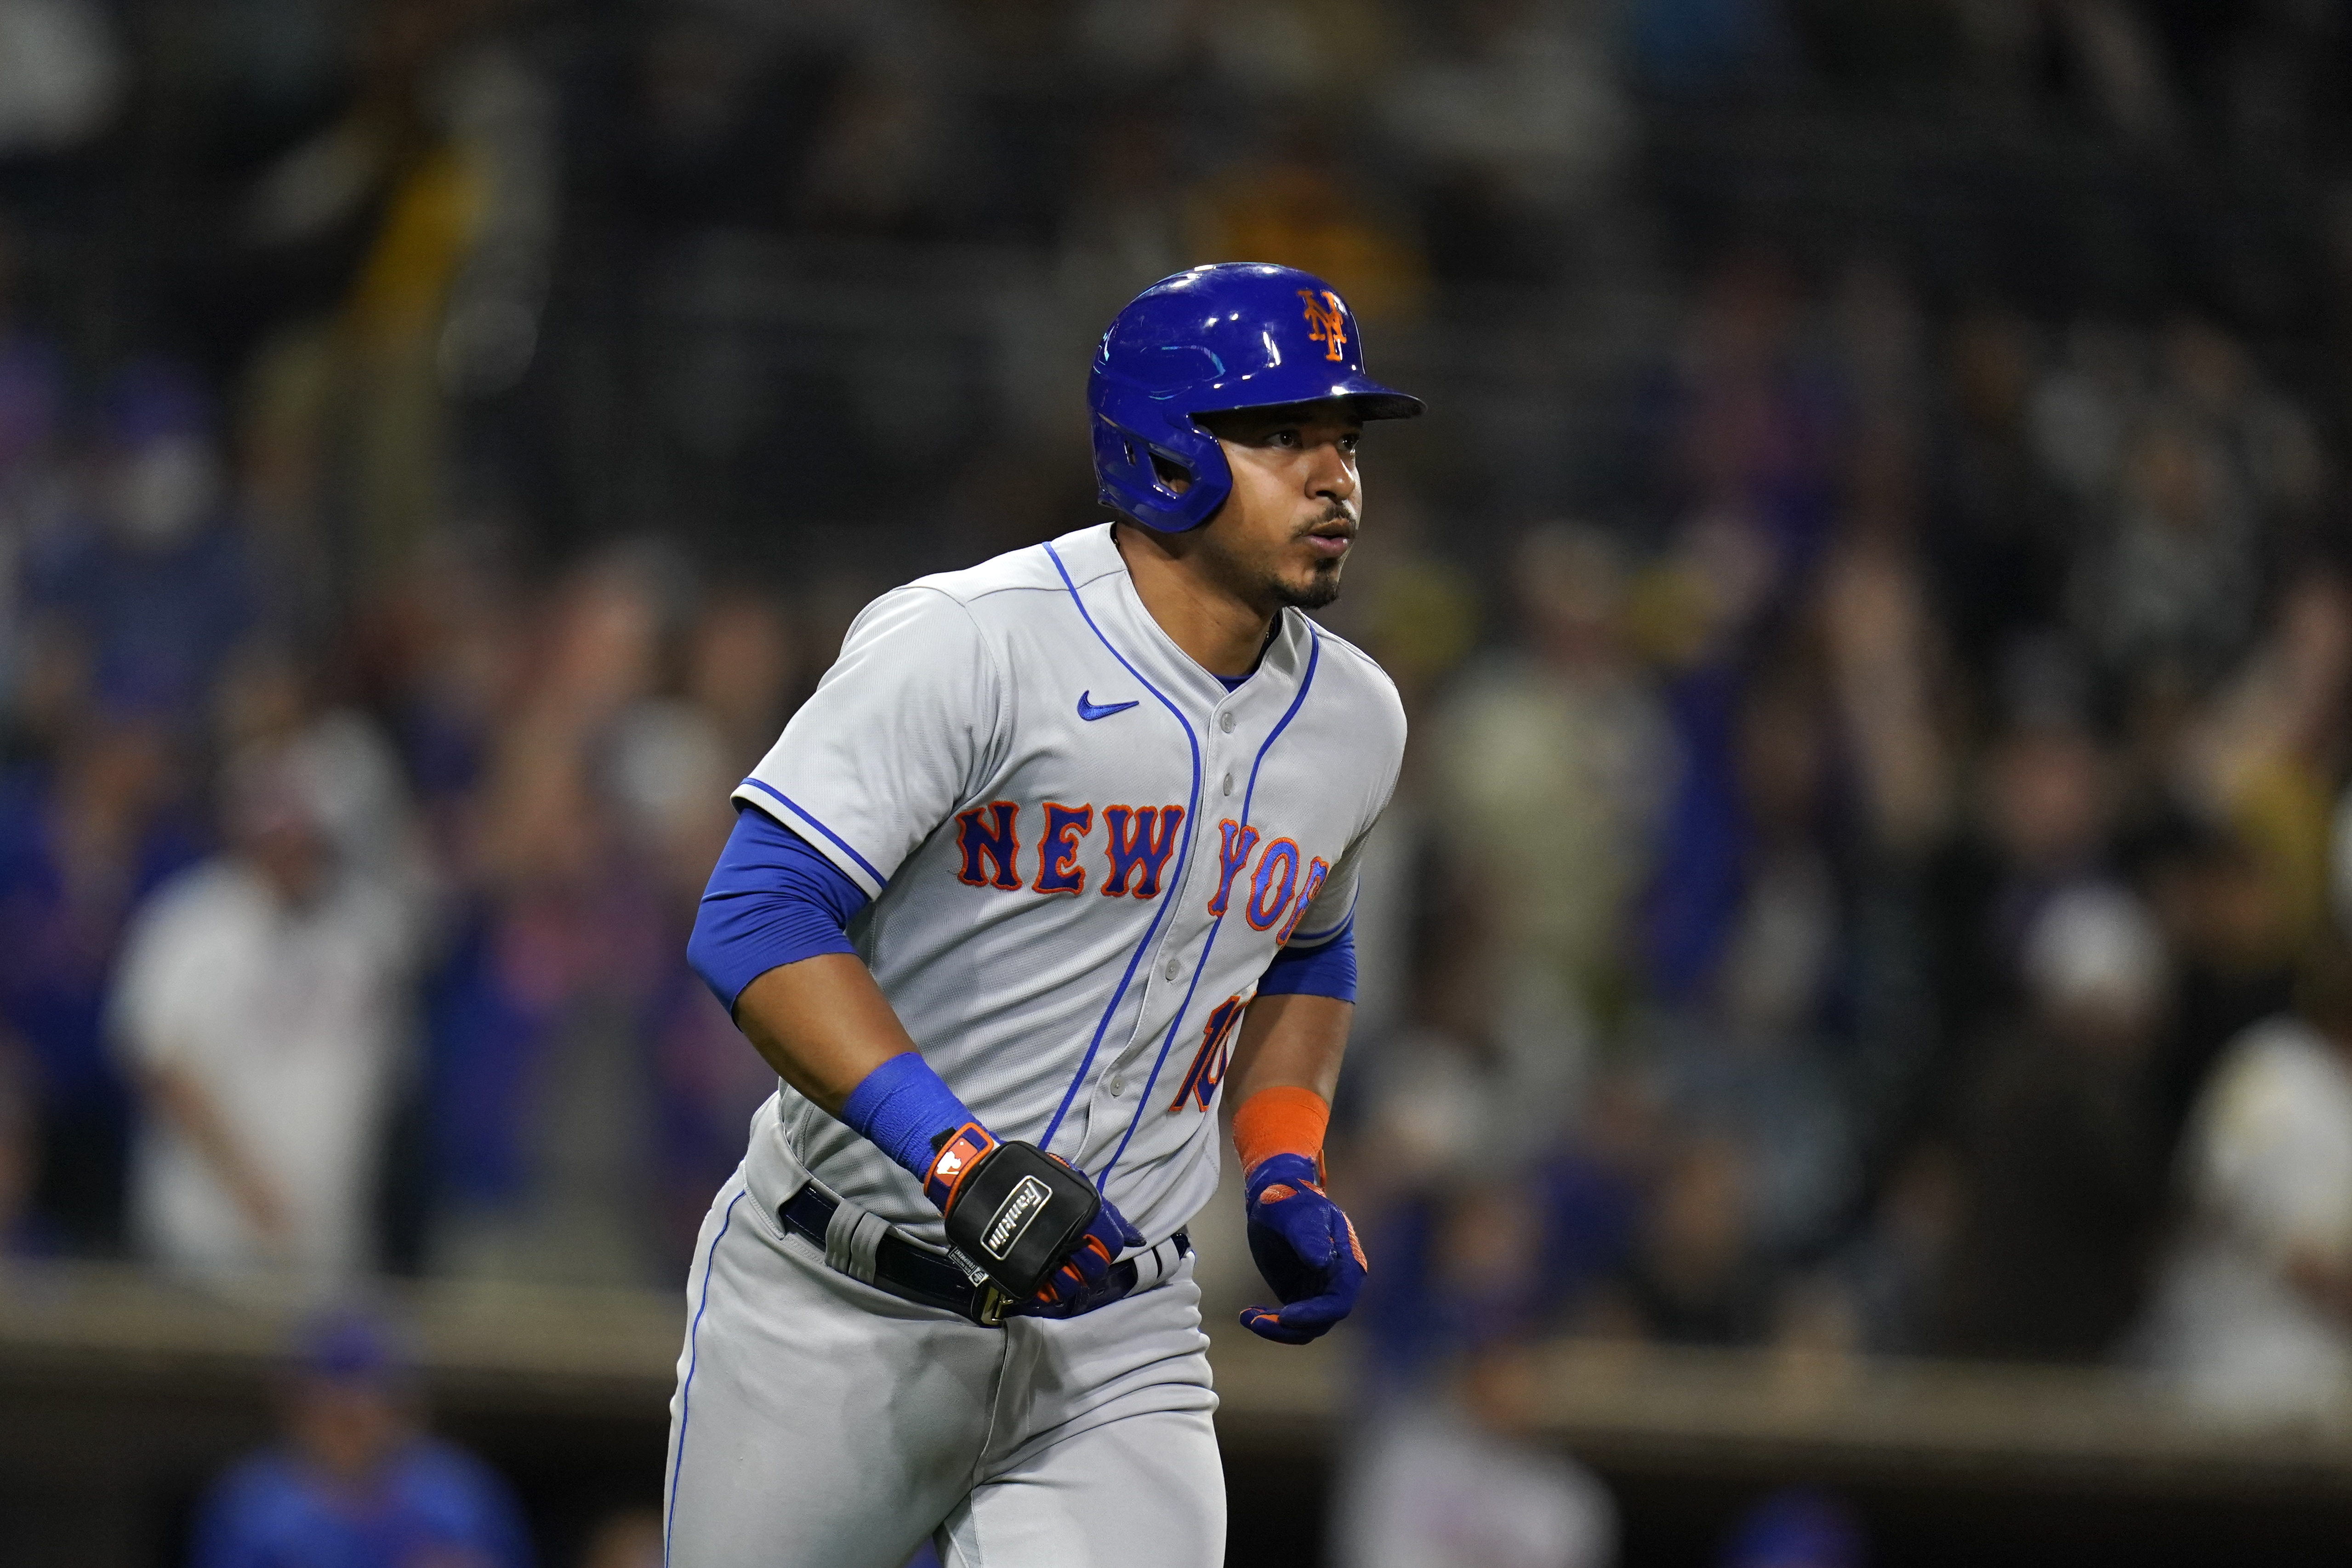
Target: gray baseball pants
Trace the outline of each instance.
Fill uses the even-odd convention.
[[[898,1568],[928,1536],[948,1568],[1218,1568],[1223,1558],[1226,1500],[1212,1419],[1215,1405],[1190,1257],[1156,1286],[1074,1320],[1013,1318],[996,1329],[904,1301],[828,1267],[821,1248],[782,1226],[770,1194],[749,1192],[740,1170],[719,1194],[703,1226],[688,1286],[688,1326],[673,1397],[664,1510],[667,1568]]]

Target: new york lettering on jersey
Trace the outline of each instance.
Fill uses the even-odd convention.
[[[1106,525],[893,591],[862,614],[820,686],[737,795],[796,830],[875,900],[851,928],[851,939],[929,1062],[999,1135],[1031,1140],[1079,1165],[1149,1237],[1168,1236],[1204,1203],[1216,1181],[1214,1105],[1235,1027],[1266,966],[1285,942],[1311,947],[1342,930],[1353,905],[1357,849],[1393,786],[1404,731],[1393,688],[1368,658],[1295,610],[1284,614],[1256,670],[1232,691],[1182,654],[1143,610]],[[938,1234],[937,1215],[904,1170],[785,1087],[755,1129],[749,1179],[782,1184],[803,1168],[861,1205],[926,1236]]]
[[[995,801],[958,814],[959,880],[970,887],[1010,892],[1078,893],[1086,889],[1087,870],[1080,859],[1090,837],[1103,837],[1103,894],[1148,900],[1159,897],[1161,872],[1171,854],[1187,807],[1176,803],[1159,807],[1108,806],[1102,813],[1108,834],[1094,836],[1095,807],[1047,802],[1035,811],[1012,801]],[[1279,927],[1276,945],[1286,943],[1328,874],[1330,865],[1322,856],[1312,857],[1301,871],[1299,847],[1286,837],[1261,844],[1259,829],[1227,819],[1220,822],[1221,847],[1217,889],[1206,909],[1213,917],[1225,914],[1232,888],[1238,879],[1248,889],[1246,918],[1256,931]],[[1024,884],[1022,874],[1024,818],[1036,825],[1031,855],[1034,873]]]

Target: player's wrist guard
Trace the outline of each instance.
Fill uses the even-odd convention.
[[[1026,1142],[1001,1142],[976,1121],[965,1123],[943,1141],[925,1175],[925,1193],[942,1212],[950,1245],[985,1272],[992,1282],[1015,1301],[1029,1302],[1077,1247],[1093,1244],[1087,1235],[1104,1204],[1099,1193],[1084,1175]]]
[[[1322,1146],[1328,1129],[1329,1108],[1321,1097],[1311,1090],[1296,1086],[1276,1086],[1257,1091],[1236,1107],[1233,1121],[1234,1141],[1245,1179],[1268,1159],[1280,1154],[1295,1154],[1307,1160],[1316,1170],[1318,1183],[1322,1167]]]
[[[1254,1094],[1235,1110],[1234,1140],[1244,1171],[1248,1242],[1260,1273],[1283,1304],[1277,1309],[1244,1308],[1240,1321],[1259,1336],[1285,1343],[1305,1343],[1321,1335],[1349,1313],[1369,1268],[1352,1224],[1323,1191],[1321,1148],[1329,1110],[1320,1097],[1303,1088],[1278,1086]]]

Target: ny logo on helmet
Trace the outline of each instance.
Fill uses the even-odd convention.
[[[1309,341],[1327,343],[1327,359],[1335,362],[1341,362],[1346,342],[1344,307],[1339,297],[1329,290],[1321,291],[1319,300],[1315,290],[1298,289],[1297,294],[1305,303],[1305,317],[1310,323]]]

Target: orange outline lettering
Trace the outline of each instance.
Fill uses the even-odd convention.
[[[1231,818],[1220,821],[1220,876],[1217,890],[1207,905],[1207,913],[1221,918],[1226,911],[1231,882],[1245,865],[1259,838],[1259,831],[1254,826],[1237,823]],[[1234,847],[1238,838],[1239,847],[1237,854]]]
[[[1101,890],[1104,897],[1127,895],[1129,875],[1139,868],[1142,871],[1131,896],[1146,900],[1158,897],[1162,870],[1175,846],[1178,830],[1186,816],[1186,807],[1172,804],[1160,807],[1133,808],[1120,804],[1103,807],[1110,868]]]
[[[1085,884],[1086,869],[1076,862],[1080,844],[1072,841],[1073,828],[1079,841],[1090,833],[1095,811],[1091,805],[1073,807],[1049,801],[1044,804],[1045,827],[1038,847],[1040,865],[1031,890],[1045,893],[1080,893]]]
[[[1268,843],[1259,858],[1244,914],[1252,927],[1259,931],[1269,930],[1280,920],[1286,908],[1290,905],[1298,880],[1300,852],[1296,841],[1285,837]],[[1261,917],[1260,910],[1270,885],[1271,875],[1278,858],[1284,868],[1281,885],[1281,895]]]
[[[1022,886],[1016,868],[1019,851],[1018,823],[1019,803],[1000,800],[957,814],[960,824],[959,845],[964,862],[958,879],[971,887],[993,887],[1005,890],[1019,890]],[[981,876],[982,857],[995,864],[993,877]],[[994,831],[982,826],[980,820],[984,810],[995,817]]]

